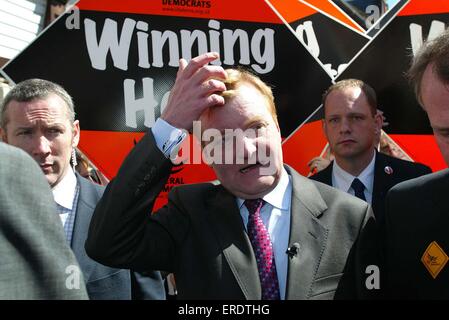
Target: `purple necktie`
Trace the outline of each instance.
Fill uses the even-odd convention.
[[[249,237],[254,251],[257,263],[261,285],[262,291],[262,300],[279,300],[280,298],[279,287],[273,250],[272,245],[268,231],[261,218],[260,213],[262,207],[265,202],[261,199],[254,199],[250,200],[245,200],[244,204],[247,208],[249,212],[249,216],[247,228]]]

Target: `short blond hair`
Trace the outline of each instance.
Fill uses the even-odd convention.
[[[233,98],[237,95],[237,89],[243,85],[246,84],[252,85],[255,88],[265,97],[268,103],[268,109],[273,118],[273,119],[277,126],[278,124],[277,114],[275,105],[274,98],[271,87],[261,80],[259,77],[248,71],[243,69],[226,69],[227,76],[225,80],[223,81],[227,89],[219,94],[225,99],[225,104],[229,102]],[[210,112],[212,111],[214,107],[206,109],[204,113],[205,116],[208,117]]]

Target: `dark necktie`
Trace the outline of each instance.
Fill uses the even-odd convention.
[[[357,178],[355,178],[352,183],[351,186],[355,192],[355,196],[359,198],[364,201],[366,201],[366,199],[364,193],[365,187],[363,183]]]
[[[262,291],[262,300],[279,300],[280,298],[279,287],[273,250],[272,245],[268,231],[261,218],[260,213],[262,207],[265,202],[261,199],[253,199],[251,200],[246,200],[244,204],[247,208],[249,212],[249,216],[247,228],[248,230],[248,235],[254,251],[257,263],[261,285]]]

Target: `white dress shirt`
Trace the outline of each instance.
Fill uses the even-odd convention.
[[[187,136],[185,129],[184,131],[175,127],[174,127],[159,117],[151,129],[157,146],[162,151],[166,158],[170,158],[177,155],[177,151],[176,147],[179,147],[182,142]]]
[[[371,161],[368,165],[357,177],[352,175],[344,170],[338,165],[336,161],[333,161],[332,176],[332,185],[338,189],[339,189],[350,194],[355,195],[355,191],[352,189],[351,185],[354,179],[357,178],[363,183],[365,187],[364,194],[367,202],[371,205],[372,201],[373,188],[374,178],[374,170],[375,166],[376,152]]]
[[[69,244],[71,243],[73,228],[76,212],[76,204],[78,197],[79,191],[77,187],[77,180],[74,171],[69,167],[66,174],[63,178],[57,185],[52,188],[54,198],[60,218],[66,234],[66,238]]]

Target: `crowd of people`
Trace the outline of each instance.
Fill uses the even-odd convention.
[[[71,97],[60,85],[41,79],[24,80],[13,87],[0,105],[0,178],[0,246],[3,256],[0,266],[0,299],[170,299],[217,299],[285,300],[292,299],[346,299],[449,298],[449,271],[445,267],[449,250],[447,207],[444,196],[449,184],[449,172],[445,170],[432,174],[430,167],[378,152],[384,120],[378,108],[375,90],[362,80],[347,79],[334,83],[323,95],[324,116],[322,123],[332,157],[310,178],[302,176],[284,162],[275,102],[271,88],[255,75],[242,69],[225,69],[211,63],[220,56],[211,51],[187,61],[181,58],[176,80],[166,106],[157,122],[134,147],[123,162],[116,176],[109,182],[96,171],[77,149],[81,125],[75,116],[75,107]],[[426,43],[413,61],[408,75],[418,100],[427,114],[443,157],[449,165],[449,30],[439,37]],[[202,149],[218,180],[176,187],[169,192],[168,204],[151,214],[155,200],[167,181],[181,144],[200,121]]]

